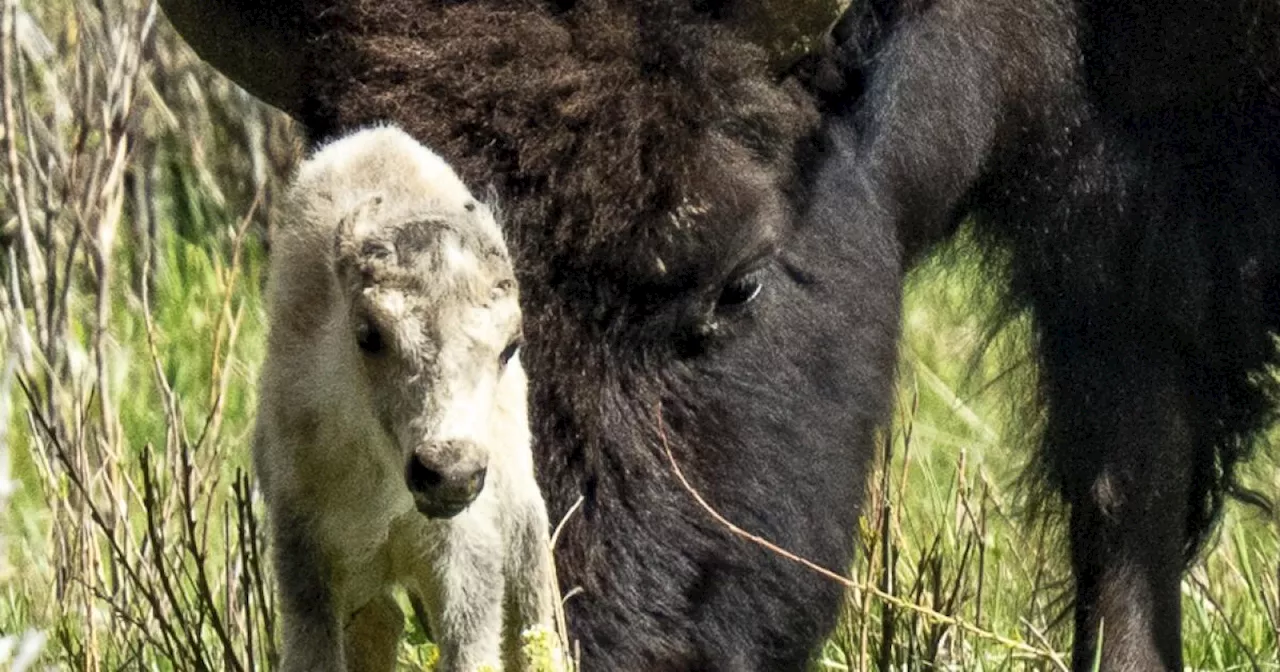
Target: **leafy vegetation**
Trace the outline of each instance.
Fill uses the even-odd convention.
[[[274,657],[272,592],[247,452],[264,331],[261,283],[266,270],[264,240],[273,198],[301,150],[296,131],[283,116],[257,104],[193,58],[150,3],[138,0],[5,0],[0,53],[0,176],[0,505],[0,669],[265,670]],[[815,665],[818,669],[1062,669],[1069,636],[1068,580],[1057,523],[1028,515],[1032,503],[1018,483],[1030,440],[1015,429],[1036,424],[1027,404],[1034,375],[1023,321],[1015,318],[997,333],[988,330],[994,302],[979,270],[983,263],[962,243],[912,274],[905,314],[902,377],[894,428],[885,434],[883,466],[868,487],[863,554],[853,569],[845,617]],[[1184,582],[1186,659],[1196,669],[1280,669],[1280,534],[1275,517],[1232,503],[1214,545]],[[401,660],[406,667],[428,665],[434,653],[411,618]],[[1280,461],[1273,453],[1251,464],[1250,484],[1276,494]]]

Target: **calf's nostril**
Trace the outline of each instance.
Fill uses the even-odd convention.
[[[482,468],[470,476],[466,482],[466,493],[469,498],[473,498],[478,496],[479,492],[483,489],[487,472],[487,469]]]
[[[410,458],[407,469],[407,479],[409,487],[414,491],[423,492],[443,484],[444,478],[440,472],[426,465],[415,455]]]

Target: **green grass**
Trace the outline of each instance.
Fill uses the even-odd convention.
[[[106,20],[84,0],[22,3],[58,50],[42,59],[23,49],[26,104],[15,106],[19,128],[33,128],[15,139],[34,232],[37,256],[55,260],[44,273],[65,296],[26,289],[21,311],[10,288],[33,280],[8,165],[0,166],[7,190],[0,197],[0,325],[0,412],[0,478],[17,484],[11,495],[0,494],[0,670],[14,663],[13,638],[34,631],[46,637],[39,662],[60,669],[264,669],[271,657],[272,600],[261,540],[260,502],[246,487],[247,449],[263,342],[264,214],[299,149],[289,123],[240,95],[197,63],[162,23],[131,84],[105,85],[116,56],[106,37],[114,27],[143,25],[148,6],[139,0],[108,0]],[[1033,375],[1022,321],[993,336],[985,332],[993,302],[972,255],[961,250],[921,267],[910,278],[895,423],[884,444],[889,458],[870,481],[859,556],[843,620],[816,665],[820,669],[1058,669],[1070,642],[1061,599],[1069,587],[1059,529],[1027,517],[1028,502],[1017,482],[1027,459],[1027,386]],[[1280,537],[1276,520],[1232,502],[1212,546],[1184,583],[1184,650],[1191,669],[1280,670]],[[1275,494],[1280,461],[1273,451],[1248,466],[1247,482]],[[412,620],[401,658],[405,665],[424,665],[434,654]],[[109,125],[95,115],[106,100],[128,100],[133,124]],[[63,315],[62,336],[32,346],[41,313]],[[126,140],[125,180],[108,181],[111,151]],[[99,265],[88,239],[113,230]],[[45,222],[47,193],[67,195]],[[47,166],[57,190],[43,191],[40,167]]]

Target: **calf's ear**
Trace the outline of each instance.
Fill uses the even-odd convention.
[[[356,207],[339,221],[334,240],[334,268],[340,282],[349,289],[357,291],[374,283],[397,264],[395,246],[389,241],[381,239],[376,233],[377,211],[382,203],[382,196],[373,196]]]
[[[176,30],[202,59],[254,96],[296,117],[301,111],[305,92],[302,79],[303,61],[303,43],[307,35],[303,21],[302,0],[159,0],[160,5]]]

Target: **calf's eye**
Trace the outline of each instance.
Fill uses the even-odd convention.
[[[499,362],[500,368],[505,368],[509,362],[515,355],[523,343],[523,338],[517,337],[510,342],[501,352],[499,356]]]
[[[385,348],[385,344],[379,330],[367,321],[362,321],[357,325],[356,332],[356,342],[361,351],[367,355],[374,356],[382,353]]]

